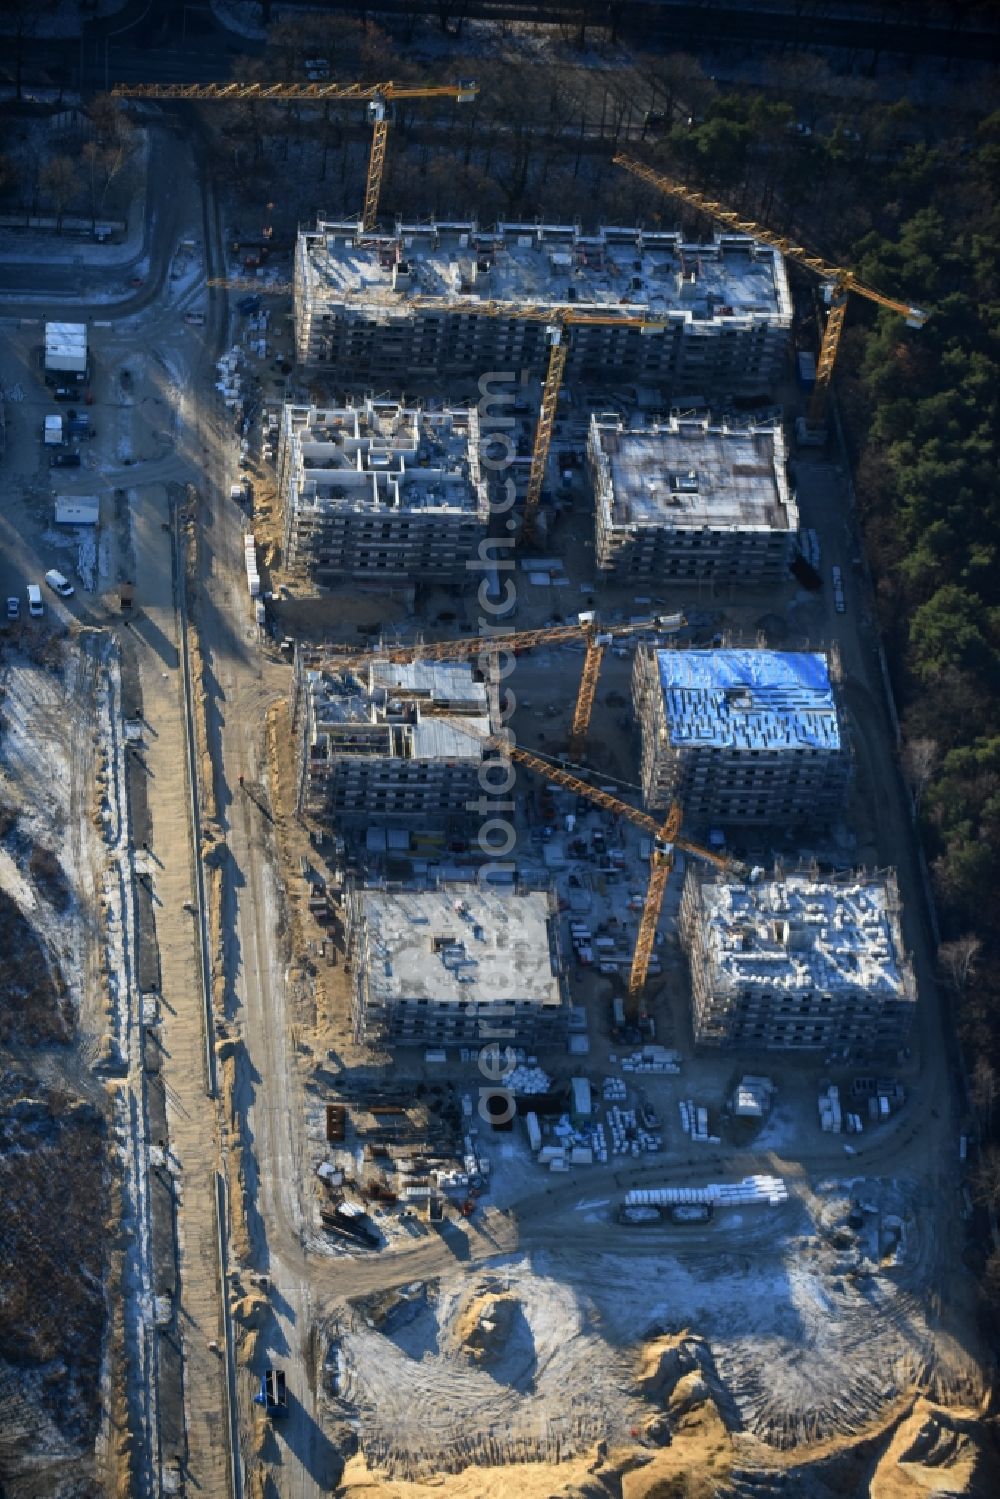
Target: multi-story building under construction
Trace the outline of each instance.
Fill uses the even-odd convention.
[[[633,702],[641,733],[641,778],[647,806],[661,810],[678,800],[687,822],[700,825],[760,825],[782,830],[788,825],[832,822],[843,809],[852,764],[829,658],[825,654],[754,649],[663,649],[639,646],[633,673]]]
[[[301,728],[301,761],[298,808],[321,822],[333,820],[345,830],[373,824],[392,825],[440,834],[470,823],[469,802],[477,807],[483,795],[479,776],[486,752],[481,740],[493,730],[487,687],[475,678],[472,666],[465,663],[372,661],[357,669],[314,669],[297,662],[296,712]],[[468,725],[470,733],[455,725],[457,721]]]
[[[813,872],[781,872],[748,883],[691,864],[686,875],[681,904],[680,936],[690,964],[694,1038],[700,1045],[736,1045],[747,1049],[832,1050],[871,1054],[895,1051],[905,1043],[913,1020],[917,994],[914,973],[903,946],[897,881],[894,872],[820,878]]]
[[[466,563],[474,555],[485,532],[489,506],[487,486],[480,467],[478,418],[475,408],[431,411],[394,402],[370,400],[340,408],[288,405],[283,410],[278,463],[278,484],[285,501],[285,554],[290,565],[300,563],[322,581],[351,578],[400,584],[425,581],[447,584],[467,581]]]
[[[468,885],[409,891],[356,890],[348,896],[348,957],[354,973],[354,1031],[359,1040],[405,1044],[517,1044],[531,1046],[562,1041],[567,1034],[570,1005],[559,946],[557,904],[551,893],[503,891]]]
[[[714,425],[707,419],[676,419],[630,429],[619,416],[593,414],[586,448],[595,501],[596,562],[603,575],[647,581],[737,581],[743,584],[786,581],[798,530],[798,509],[788,483],[784,440],[780,426]]]
[[[607,226],[590,235],[571,225],[501,223],[488,232],[472,222],[398,225],[393,234],[363,234],[356,222],[320,221],[315,229],[299,233],[295,263],[296,354],[302,366],[392,380],[544,370],[550,345],[545,310],[563,308],[607,315],[611,322],[572,328],[567,375],[605,379],[611,374],[664,386],[679,397],[700,394],[759,395],[772,389],[784,369],[792,319],[792,303],[781,253],[742,234],[724,234],[710,243],[688,244],[676,233]],[[625,326],[625,318],[652,320],[652,327]],[[541,317],[517,317],[518,310],[531,306]]]

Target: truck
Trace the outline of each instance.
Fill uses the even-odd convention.
[[[618,1223],[629,1226],[648,1226],[660,1223],[663,1215],[660,1207],[653,1205],[626,1205],[619,1208],[617,1214]]]
[[[669,1206],[669,1216],[671,1224],[680,1225],[708,1223],[712,1217],[712,1205],[708,1203],[682,1203]]]
[[[87,326],[81,323],[47,322],[45,326],[44,373],[47,384],[86,380],[88,367]]]
[[[288,1404],[285,1372],[278,1368],[268,1367],[263,1373],[258,1394],[253,1397],[254,1403],[262,1406],[268,1416],[272,1418],[286,1417],[288,1413]]]

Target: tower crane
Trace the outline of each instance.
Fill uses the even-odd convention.
[[[863,283],[850,269],[832,264],[793,241],[741,216],[721,203],[683,184],[624,153],[617,153],[613,161],[665,194],[672,196],[712,218],[734,232],[751,236],[775,248],[795,263],[811,271],[827,284],[829,309],[817,363],[816,380],[806,420],[806,427],[814,433],[824,428],[832,376],[845,320],[849,293],[854,293],[903,316],[908,326],[919,329],[927,322],[928,314],[917,307],[890,298]]]
[[[257,280],[250,277],[214,277],[206,280],[207,287],[222,287],[228,290],[263,295],[279,296],[294,294],[294,283],[286,280],[276,281]]]
[[[472,659],[494,649],[517,653],[541,645],[550,645],[583,639],[585,643],[585,658],[572,723],[569,746],[571,754],[578,755],[582,750],[587,736],[601,666],[606,648],[614,639],[648,631],[671,634],[684,626],[682,614],[656,616],[619,625],[600,626],[593,610],[579,613],[574,623],[542,629],[466,639],[453,639],[406,647],[395,647],[385,650],[361,652],[345,649],[344,653],[316,653],[310,664],[316,669],[339,669],[355,667],[374,661],[391,662],[408,662],[415,659],[438,661]]]
[[[329,102],[356,101],[366,103],[373,130],[362,222],[364,233],[372,233],[376,228],[392,104],[399,100],[435,98],[451,98],[461,103],[473,100],[478,95],[478,84],[472,81],[461,81],[452,85],[406,85],[389,81],[372,84],[237,82],[194,84],[116,84],[111,91],[112,97],[151,100],[182,100],[236,103],[255,101],[268,102]]]
[[[650,876],[631,965],[626,1002],[626,1014],[633,1022],[639,1017],[664,896],[674,862],[675,849],[705,860],[724,872],[745,877],[748,868],[739,862],[679,836],[682,814],[678,803],[672,804],[663,822],[536,754],[510,742],[510,735],[489,736],[474,730],[459,717],[440,715],[449,723],[470,737],[495,746],[506,757],[552,783],[571,791],[605,810],[621,816],[651,836]]]
[[[497,302],[485,302],[471,306],[442,299],[417,297],[408,304],[416,310],[451,312],[473,312],[478,316],[509,318],[546,323],[550,346],[539,416],[535,434],[523,517],[522,540],[530,539],[534,531],[548,462],[559,394],[562,384],[569,351],[569,330],[576,326],[619,327],[637,329],[641,336],[663,333],[668,325],[664,319],[645,315],[624,313],[618,308],[611,308],[606,312],[592,309],[582,310],[563,304],[514,306]]]

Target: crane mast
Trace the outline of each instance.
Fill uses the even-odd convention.
[[[816,368],[816,380],[806,420],[807,427],[814,432],[824,429],[833,373],[847,312],[848,294],[852,292],[904,317],[908,326],[919,328],[927,321],[928,314],[915,306],[888,297],[863,283],[850,269],[830,263],[793,240],[738,214],[724,204],[620,151],[612,161],[664,194],[675,198],[711,218],[732,232],[749,236],[771,246],[827,283],[829,290],[829,308]]]
[[[632,1021],[640,1018],[644,993],[664,896],[674,862],[675,848],[711,863],[719,869],[740,875],[747,873],[744,865],[678,836],[682,817],[680,806],[674,802],[662,822],[610,793],[600,790],[571,772],[512,742],[509,734],[490,736],[477,731],[460,718],[448,715],[439,716],[472,739],[495,746],[501,754],[550,782],[572,792],[607,811],[624,818],[651,836],[653,843],[650,859],[650,875],[630,970],[625,1011]]]
[[[543,387],[539,419],[534,440],[522,523],[521,540],[529,540],[536,528],[538,511],[546,474],[557,408],[569,352],[569,328],[582,326],[618,327],[638,330],[640,336],[663,333],[667,325],[662,318],[610,309],[606,312],[592,308],[580,310],[570,305],[506,304],[493,301],[470,304],[458,303],[439,298],[416,297],[409,304],[415,311],[472,312],[478,316],[511,318],[546,323],[551,346]]]
[[[536,647],[584,639],[586,652],[571,728],[570,751],[574,756],[582,753],[587,738],[601,665],[606,648],[615,639],[647,631],[669,634],[683,627],[685,621],[681,614],[656,616],[619,625],[600,627],[593,611],[580,613],[575,623],[536,630],[441,641],[360,653],[347,649],[342,653],[319,653],[310,661],[314,669],[339,671],[358,668],[372,662],[408,662],[414,659],[443,661],[478,658],[493,651],[516,653]]]
[[[372,84],[303,83],[293,82],[214,82],[202,84],[116,84],[111,91],[112,97],[130,99],[236,103],[267,102],[366,102],[373,130],[362,218],[363,233],[374,233],[377,223],[392,103],[397,100],[450,98],[460,103],[472,101],[478,95],[478,83],[466,80],[453,85],[405,85],[390,81]]]

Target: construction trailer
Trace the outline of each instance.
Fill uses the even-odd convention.
[[[340,408],[286,405],[282,414],[278,460],[278,486],[285,499],[284,552],[290,566],[301,565],[323,583],[351,578],[409,586],[412,582],[467,583],[467,560],[477,555],[490,512],[487,484],[480,465],[478,416],[474,407],[433,411],[396,402],[370,400]]]
[[[312,669],[301,652],[296,662],[301,763],[298,808],[322,823],[332,820],[348,835],[373,824],[418,830],[465,830],[481,798],[480,769],[489,752],[482,741],[495,731],[486,684],[476,680],[472,663],[419,661],[407,663],[374,660],[356,668]],[[469,724],[471,736],[450,720]]]
[[[470,885],[443,885],[438,890],[357,890],[348,897],[348,958],[354,972],[354,1021],[356,1039],[401,1045],[489,1045],[492,1040],[527,1046],[564,1043],[569,1025],[570,1004],[559,940],[557,901],[551,892],[493,891]]]
[[[677,419],[631,427],[620,415],[593,413],[588,434],[587,455],[595,502],[596,561],[601,577],[650,583],[711,581],[750,584],[787,582],[799,525],[798,507],[789,487],[784,440],[780,424],[711,422],[711,418]]]
[[[44,370],[46,383],[56,385],[86,382],[88,368],[88,345],[86,323],[46,322],[45,329]]]
[[[100,496],[59,496],[54,501],[54,518],[57,525],[86,526],[98,526],[100,519]]]
[[[295,259],[295,335],[298,361],[307,368],[408,379],[499,370],[543,372],[550,357],[550,331],[544,316],[525,320],[523,309],[598,313],[603,321],[573,329],[565,367],[566,376],[606,378],[611,374],[665,387],[741,395],[765,394],[778,382],[786,362],[792,321],[792,304],[781,253],[742,234],[722,234],[708,243],[687,243],[679,233],[606,226],[589,235],[573,225],[502,223],[487,231],[472,221],[396,225],[393,233],[367,234],[356,221],[322,221],[299,235]],[[646,317],[655,320],[656,329],[637,325]]]
[[[903,945],[899,891],[894,871],[821,877],[813,870],[783,871],[746,883],[691,864],[686,875],[680,910],[680,938],[690,966],[694,1038],[699,1045],[866,1054],[895,1053],[907,1040],[915,1015],[917,992],[914,971]]]
[[[837,688],[837,658],[816,652],[783,652],[746,648],[695,650],[638,647],[633,674],[633,704],[642,735],[641,777],[647,807],[661,810],[679,802],[689,825],[717,827],[748,825],[775,827],[830,823],[844,810],[852,760]]]

